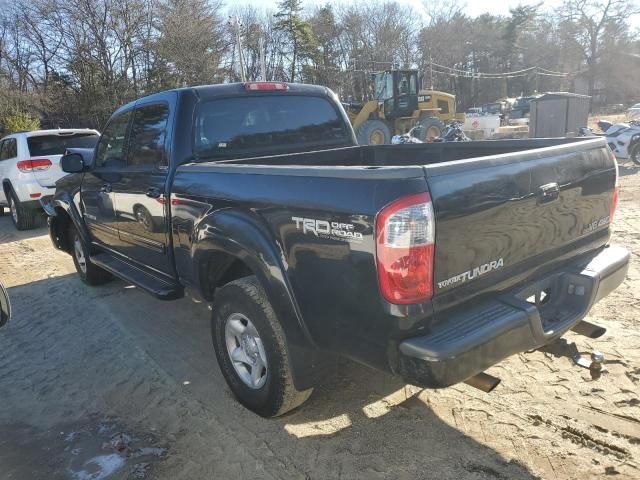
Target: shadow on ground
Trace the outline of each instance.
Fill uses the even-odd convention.
[[[128,396],[117,366],[121,360],[135,355],[135,382],[145,381],[146,398],[126,397],[126,407],[108,401],[93,415],[118,417],[120,424],[138,424],[127,417],[140,418],[149,404],[161,409],[157,423],[180,418],[182,427],[172,443],[167,444],[172,456],[180,456],[179,463],[207,462],[207,458],[190,458],[197,455],[193,441],[200,447],[215,448],[221,440],[214,435],[199,432],[195,440],[186,422],[205,424],[213,419],[234,432],[235,440],[251,451],[263,452],[256,457],[299,473],[302,478],[428,478],[449,479],[472,478],[537,478],[521,463],[507,460],[493,449],[464,434],[458,429],[455,415],[438,413],[416,395],[420,391],[390,376],[346,360],[337,361],[335,376],[318,387],[308,402],[297,410],[279,419],[265,420],[242,408],[231,396],[215,362],[209,331],[209,310],[207,305],[190,297],[174,302],[161,302],[118,280],[99,288],[86,287],[74,274],[30,283],[9,289],[15,316],[8,328],[0,331],[0,351],[5,341],[30,342],[33,350],[50,351],[53,339],[47,334],[25,335],[21,331],[42,320],[44,305],[34,305],[34,298],[46,298],[50,319],[59,337],[71,337],[64,348],[78,359],[71,362],[63,356],[48,356],[49,368],[57,372],[57,383],[70,384],[93,402],[93,395],[106,399]],[[34,440],[20,451],[8,449],[12,468],[21,471],[20,461],[30,468],[44,468],[61,455],[67,461],[64,451],[43,452],[38,438],[49,439],[43,425],[33,424],[21,406],[4,403],[4,418],[8,417]],[[71,406],[56,386],[39,385],[32,409],[51,413],[46,422],[56,425],[65,420],[55,416]],[[155,367],[159,367],[181,389],[180,394],[201,404],[202,412],[192,410],[187,420],[175,406],[175,390],[156,383]],[[105,335],[96,340],[88,316],[103,317],[128,333],[125,339],[115,336],[111,343]],[[0,375],[0,390],[31,387],[19,380],[28,366],[14,364],[11,374]],[[99,372],[102,391],[98,391],[92,375],[77,376],[78,361],[85,372]],[[112,361],[107,370],[103,364],[104,358],[87,347],[98,341],[101,354],[107,352]],[[151,478],[182,478],[178,469],[164,475],[160,471]],[[12,434],[6,421],[0,428],[3,439]],[[22,356],[20,362],[29,362],[29,356]],[[488,417],[485,428],[492,429],[491,422]],[[114,329],[102,323],[100,329]]]
[[[17,230],[13,223],[8,209],[4,209],[4,216],[0,216],[0,244],[15,241],[28,239],[48,234],[46,218],[43,212],[37,219],[36,228],[22,231]]]

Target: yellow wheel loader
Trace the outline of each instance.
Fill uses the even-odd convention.
[[[347,103],[345,107],[356,134],[358,142],[362,145],[389,144],[392,136],[405,133],[418,124],[419,137],[422,141],[440,136],[446,122],[460,118],[456,113],[455,96],[444,92],[419,89],[418,70],[390,70],[374,75],[374,99],[364,103]]]

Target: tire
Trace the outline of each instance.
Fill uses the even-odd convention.
[[[634,144],[634,145],[630,147],[629,156],[629,157],[634,164],[640,166],[640,141],[639,141]]]
[[[73,223],[70,223],[68,234],[70,251],[76,270],[83,282],[91,286],[97,286],[106,283],[113,278],[110,273],[93,264],[90,260],[89,252],[79,236]]]
[[[249,276],[229,283],[218,290],[215,296],[212,315],[212,338],[218,362],[223,375],[229,387],[240,403],[253,412],[264,417],[273,417],[281,415],[297,407],[308,399],[314,389],[298,391],[293,383],[287,345],[284,332],[273,310],[261,285],[255,276]],[[231,358],[231,351],[239,352],[233,361]],[[257,375],[253,375],[255,364]]]
[[[4,216],[5,214],[4,206],[0,205],[0,217]]]
[[[444,131],[445,126],[442,121],[435,117],[427,117],[419,120],[417,123],[420,127],[419,139],[422,141],[426,141],[430,138],[433,139],[441,136],[443,129]]]
[[[16,196],[14,192],[10,190],[8,199],[12,220],[16,228],[21,231],[35,228],[36,224],[36,210],[34,209],[23,206]]]
[[[391,140],[391,132],[389,126],[384,121],[377,119],[368,120],[359,127],[356,136],[359,145],[367,145],[390,144]]]

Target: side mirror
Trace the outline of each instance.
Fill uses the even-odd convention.
[[[9,300],[8,293],[4,287],[0,282],[0,327],[6,324],[9,320],[11,316],[11,306]]]
[[[83,158],[80,154],[76,153],[68,153],[63,156],[60,161],[62,170],[67,173],[79,173],[84,171],[85,167],[84,163]]]

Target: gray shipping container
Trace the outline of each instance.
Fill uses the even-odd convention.
[[[587,126],[591,96],[562,92],[549,92],[531,101],[529,131],[529,137],[535,138],[577,136],[579,127]]]

